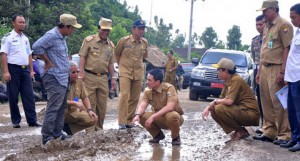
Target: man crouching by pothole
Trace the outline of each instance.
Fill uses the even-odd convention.
[[[98,119],[97,115],[95,113],[92,109],[87,94],[84,84],[82,80],[83,79],[78,79],[78,72],[79,72],[77,64],[73,61],[70,61],[70,90],[68,94],[67,107],[64,114],[64,126],[63,130],[69,135],[75,134],[75,133],[80,131],[86,129],[90,131],[95,128],[95,124]],[[82,103],[78,101],[81,99]]]
[[[236,72],[236,68],[232,60],[226,58],[222,58],[218,64],[211,65],[217,69],[219,79],[224,80],[224,87],[221,93],[220,99],[216,99],[210,103],[208,107],[206,107],[202,114],[202,117],[205,121],[210,111],[211,112],[212,118],[222,127],[226,134],[228,134],[234,130],[232,137],[228,142],[234,140],[243,139],[249,136],[248,132],[244,126],[259,126],[259,117],[260,119],[258,104],[253,93],[248,85]]]
[[[148,89],[144,93],[142,100],[134,117],[132,123],[134,123],[137,121],[149,131],[153,138],[148,141],[151,143],[159,143],[159,141],[164,139],[165,135],[161,129],[171,129],[172,145],[180,145],[181,141],[179,133],[180,131],[180,126],[183,124],[184,120],[182,116],[183,112],[182,108],[180,106],[177,94],[175,88],[171,84],[167,83],[162,83],[163,75],[161,71],[156,68],[148,73],[147,78],[147,83]],[[149,103],[152,107],[152,112],[145,112],[146,109]]]

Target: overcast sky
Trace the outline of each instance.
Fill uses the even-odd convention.
[[[194,3],[193,26],[193,32],[196,32],[199,36],[203,33],[206,27],[213,27],[217,34],[220,40],[227,42],[226,37],[230,28],[234,25],[240,26],[240,28],[242,35],[242,44],[250,44],[253,37],[258,34],[255,28],[255,18],[263,12],[256,12],[262,5],[263,0],[205,0],[204,2],[201,0],[196,0]],[[128,5],[133,7],[136,5],[138,5],[142,18],[149,24],[151,17],[151,1],[152,1],[152,25],[153,23],[153,18],[156,14],[159,18],[163,18],[165,24],[172,23],[174,30],[179,29],[181,33],[186,33],[186,40],[188,40],[189,27],[190,17],[191,1],[190,0],[126,0]],[[289,14],[290,7],[297,3],[300,3],[300,0],[279,0],[280,15],[285,18],[290,22]]]

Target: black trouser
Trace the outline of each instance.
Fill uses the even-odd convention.
[[[258,70],[259,69],[254,69],[254,81],[253,79],[254,83],[255,92],[256,94],[259,107],[261,120],[261,121],[263,125],[263,112],[261,102],[260,93],[259,84],[256,83],[256,77]]]
[[[18,99],[19,93],[20,93],[24,110],[26,118],[28,124],[32,124],[36,122],[37,122],[37,118],[35,108],[34,96],[33,92],[32,83],[32,79],[28,67],[23,67],[18,65],[8,64],[8,69],[11,76],[11,80],[7,83],[7,88],[9,101],[11,117],[11,120],[13,124],[19,124],[21,121],[21,117],[18,105]]]

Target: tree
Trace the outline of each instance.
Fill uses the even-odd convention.
[[[216,46],[217,40],[218,42],[217,34],[213,28],[211,27],[207,27],[203,33],[202,34],[200,38],[201,42],[200,40],[200,45],[202,45],[203,44],[207,50],[208,49]]]
[[[186,35],[181,34],[177,34],[175,38],[172,42],[171,44],[171,48],[183,48],[185,44],[185,41]]]
[[[164,22],[162,18],[158,20],[158,16],[156,16],[154,17],[155,27],[157,29],[151,28],[153,27],[148,27],[147,32],[146,30],[145,36],[148,40],[149,44],[154,45],[160,48],[164,48],[162,47],[168,48],[170,47],[172,34],[170,32],[173,28],[173,24],[171,23],[170,22],[167,26]]]
[[[228,49],[240,50],[241,48],[241,41],[240,39],[242,35],[240,31],[240,27],[235,25],[230,29],[228,31],[227,42],[228,40],[227,45]]]
[[[218,49],[225,49],[225,43],[221,40],[219,40],[216,45],[215,47]]]

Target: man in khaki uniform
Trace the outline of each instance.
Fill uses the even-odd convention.
[[[286,61],[288,55],[290,43],[293,37],[293,28],[291,24],[287,21],[279,16],[278,12],[279,10],[278,1],[274,0],[267,0],[269,1],[264,1],[262,7],[258,10],[263,12],[264,17],[265,15],[266,25],[263,34],[263,40],[261,49],[260,66],[256,78],[256,82],[260,82],[260,90],[261,100],[264,118],[263,133],[261,136],[254,136],[253,138],[257,140],[266,141],[273,141],[273,143],[277,145],[287,143],[290,138],[290,128],[288,120],[287,111],[283,109],[283,108],[276,95],[276,92],[280,90],[284,85],[284,76]],[[274,140],[277,138],[279,140]]]
[[[140,122],[142,126],[146,127],[147,130],[152,136],[154,138],[149,140],[150,143],[157,143],[165,138],[165,136],[161,129],[171,129],[172,145],[180,145],[181,141],[179,133],[180,131],[180,126],[183,124],[184,120],[182,116],[184,112],[180,106],[176,90],[171,84],[167,83],[162,83],[163,77],[162,72],[158,69],[154,69],[148,73],[147,79],[147,83],[148,89],[144,93],[143,98],[139,106],[132,123],[136,121]],[[145,112],[146,109],[149,103],[152,107],[152,112]]]
[[[142,88],[142,82],[145,76],[144,69],[143,59],[147,57],[148,55],[147,49],[148,43],[146,39],[142,37],[144,33],[145,26],[145,22],[141,20],[136,20],[133,25],[132,30],[132,35],[121,38],[118,43],[115,50],[116,59],[119,66],[120,95],[119,108],[118,119],[119,125],[119,129],[132,128],[131,122],[133,118],[138,102]]]
[[[99,118],[96,126],[96,130],[103,129],[103,125],[106,112],[108,95],[109,90],[108,87],[108,76],[107,78],[108,71],[112,78],[111,82],[112,84],[111,90],[114,90],[116,87],[116,81],[114,75],[114,65],[113,67],[114,59],[114,53],[113,55],[114,46],[112,42],[108,38],[109,35],[112,28],[112,21],[109,19],[101,18],[99,22],[98,30],[98,34],[93,35],[86,37],[83,43],[79,53],[80,59],[80,63],[79,67],[80,71],[78,77],[84,80],[85,84],[92,107],[95,111]]]
[[[178,61],[174,58],[173,53],[173,52],[171,49],[168,54],[168,57],[169,59],[166,64],[166,69],[164,82],[166,82],[172,84],[175,88],[176,89],[177,89],[176,80],[176,70],[178,65]]]
[[[98,118],[91,107],[85,87],[83,82],[81,79],[77,79],[78,77],[78,68],[76,63],[72,61],[70,61],[70,90],[68,94],[67,107],[64,114],[64,131],[65,131],[70,135],[74,134],[79,131],[89,128],[95,130],[94,125]],[[81,99],[82,103],[78,101]]]
[[[221,91],[220,99],[216,99],[210,103],[208,107],[206,107],[202,114],[202,117],[205,121],[210,111],[211,112],[212,118],[222,127],[226,134],[228,134],[233,131],[235,131],[232,136],[232,140],[236,140],[245,138],[249,136],[248,132],[244,126],[255,126],[259,125],[259,111],[258,104],[256,100],[255,96],[252,91],[248,85],[236,72],[236,68],[232,60],[226,58],[222,58],[218,64],[214,64],[213,67],[216,67],[218,71],[218,78],[225,81],[223,90]]]

